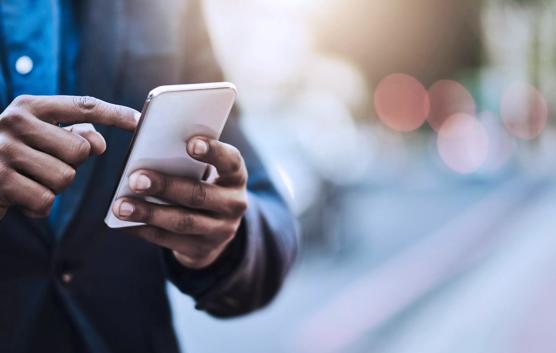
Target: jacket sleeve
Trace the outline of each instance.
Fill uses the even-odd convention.
[[[182,292],[195,298],[197,308],[217,317],[230,317],[248,313],[269,303],[279,290],[294,261],[298,246],[297,227],[294,218],[283,200],[272,183],[262,163],[240,128],[237,114],[234,113],[223,132],[222,140],[235,146],[241,151],[249,173],[248,186],[248,207],[236,236],[218,260],[208,268],[201,270],[188,269],[178,263],[169,250],[164,250],[164,260],[168,277]],[[189,12],[190,26],[188,38],[185,70],[187,82],[209,82],[222,81],[222,72],[213,54],[208,34],[201,15],[200,1],[193,1]]]

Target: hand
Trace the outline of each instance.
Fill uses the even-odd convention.
[[[239,151],[233,146],[203,137],[195,137],[188,142],[187,151],[192,157],[215,167],[219,175],[214,183],[166,175],[148,170],[138,170],[129,176],[129,187],[139,196],[153,196],[167,201],[174,206],[164,206],[139,200],[134,198],[121,198],[114,203],[113,212],[120,220],[146,223],[146,226],[128,228],[127,232],[138,236],[160,246],[173,250],[174,255],[181,264],[189,268],[198,269],[207,267],[219,257],[236,234],[247,205],[247,172],[244,161]]]
[[[75,168],[85,161],[89,156],[102,154],[106,148],[106,142],[90,123],[97,123],[115,126],[129,130],[135,130],[138,112],[130,108],[111,104],[89,97],[57,96],[18,96],[0,115],[0,219],[3,218],[8,208],[14,205],[21,206],[25,214],[31,217],[45,217],[49,214],[56,194],[65,189],[73,180],[76,173]],[[62,128],[56,125],[60,123],[77,124]]]

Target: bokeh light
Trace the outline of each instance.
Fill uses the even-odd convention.
[[[467,174],[472,173],[479,169],[487,159],[489,148],[489,140],[487,132],[481,122],[471,115],[459,113],[449,117],[439,130],[437,142],[437,146],[440,157],[447,166],[458,173]]]
[[[440,80],[433,84],[429,89],[430,105],[430,114],[428,118],[429,125],[436,131],[438,132],[447,119],[456,114],[461,113],[474,116],[476,112],[476,105],[472,96],[466,88],[458,82],[450,80]]]
[[[518,82],[509,86],[502,95],[500,110],[502,119],[505,126],[512,135],[525,140],[530,140],[536,138],[541,134],[547,123],[548,113],[547,103],[541,93],[534,87],[527,83]]]
[[[487,172],[496,172],[504,168],[511,159],[514,152],[514,140],[504,127],[499,116],[498,116],[492,112],[486,111],[479,114],[479,118],[487,133],[489,141],[488,155],[485,163],[482,169]]]
[[[418,80],[411,76],[397,73],[385,77],[378,85],[375,91],[374,100],[376,112],[383,123],[394,130],[402,132],[407,132],[416,130],[425,122],[430,110],[430,103],[426,89]]]

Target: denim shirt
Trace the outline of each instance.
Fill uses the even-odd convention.
[[[76,86],[75,69],[78,47],[78,31],[73,0],[0,0],[0,105],[3,109],[17,96],[23,94],[40,95],[73,94]],[[58,196],[49,220],[51,224],[55,224],[58,215],[56,211],[59,200]]]

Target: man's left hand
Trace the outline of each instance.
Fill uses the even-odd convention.
[[[197,269],[206,268],[216,261],[236,235],[247,206],[247,170],[241,153],[234,147],[216,140],[203,137],[194,137],[187,143],[187,151],[192,158],[209,164],[215,167],[219,176],[213,183],[166,175],[150,170],[138,170],[129,177],[129,187],[139,196],[153,196],[166,201],[173,206],[160,205],[132,198],[120,198],[114,205],[113,212],[121,220],[146,223],[146,226],[127,228],[127,232],[140,237],[160,246],[171,249],[179,262],[188,268]]]

